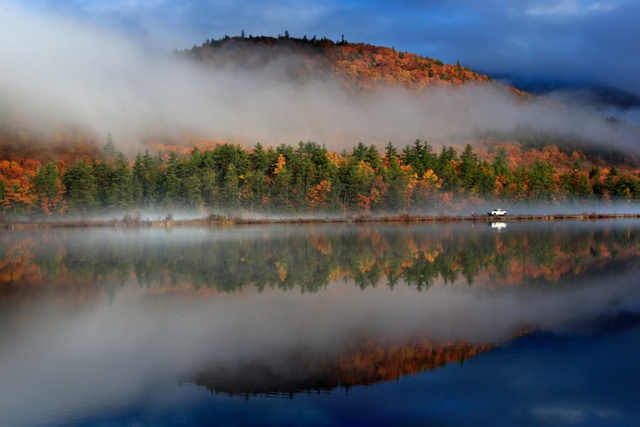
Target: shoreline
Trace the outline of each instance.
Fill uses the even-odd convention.
[[[32,221],[8,221],[0,223],[0,229],[11,230],[46,229],[53,228],[96,228],[101,227],[124,228],[146,227],[153,228],[230,226],[243,225],[272,224],[319,224],[342,223],[417,223],[440,222],[499,222],[532,221],[585,220],[591,221],[609,219],[640,219],[640,213],[628,214],[585,213],[581,214],[558,214],[549,214],[510,215],[502,217],[483,215],[452,216],[434,215],[395,215],[379,217],[366,217],[362,216],[354,217],[326,218],[252,218],[211,216],[197,219],[180,219],[146,220],[125,218],[108,220],[54,220]]]

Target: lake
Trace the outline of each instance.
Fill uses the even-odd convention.
[[[607,221],[454,222],[450,223],[264,225],[221,228],[104,228],[3,231],[0,235],[0,426],[241,426],[536,425],[640,426],[640,220]]]

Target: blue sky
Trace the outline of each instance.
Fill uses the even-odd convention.
[[[42,12],[77,19],[98,27],[113,28],[143,39],[161,48],[188,48],[209,38],[218,38],[224,35],[239,35],[242,30],[253,35],[279,35],[287,29],[292,36],[315,35],[337,40],[344,34],[346,40],[393,47],[453,63],[458,60],[464,65],[490,73],[604,84],[640,95],[640,0],[402,0],[353,0],[343,1],[275,0],[267,2],[255,0],[109,0],[22,0],[18,4]]]

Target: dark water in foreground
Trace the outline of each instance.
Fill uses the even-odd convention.
[[[537,222],[496,224],[356,225],[263,226],[222,229],[121,229],[16,231],[0,233],[0,426],[243,425],[267,426],[404,425],[640,425],[640,220],[586,222]]]

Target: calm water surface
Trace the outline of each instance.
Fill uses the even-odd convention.
[[[223,425],[227,426],[444,425],[591,425],[640,426],[640,220],[588,222],[530,222],[391,225],[276,225],[213,229],[114,229],[7,231],[0,234],[0,426],[20,426]]]

